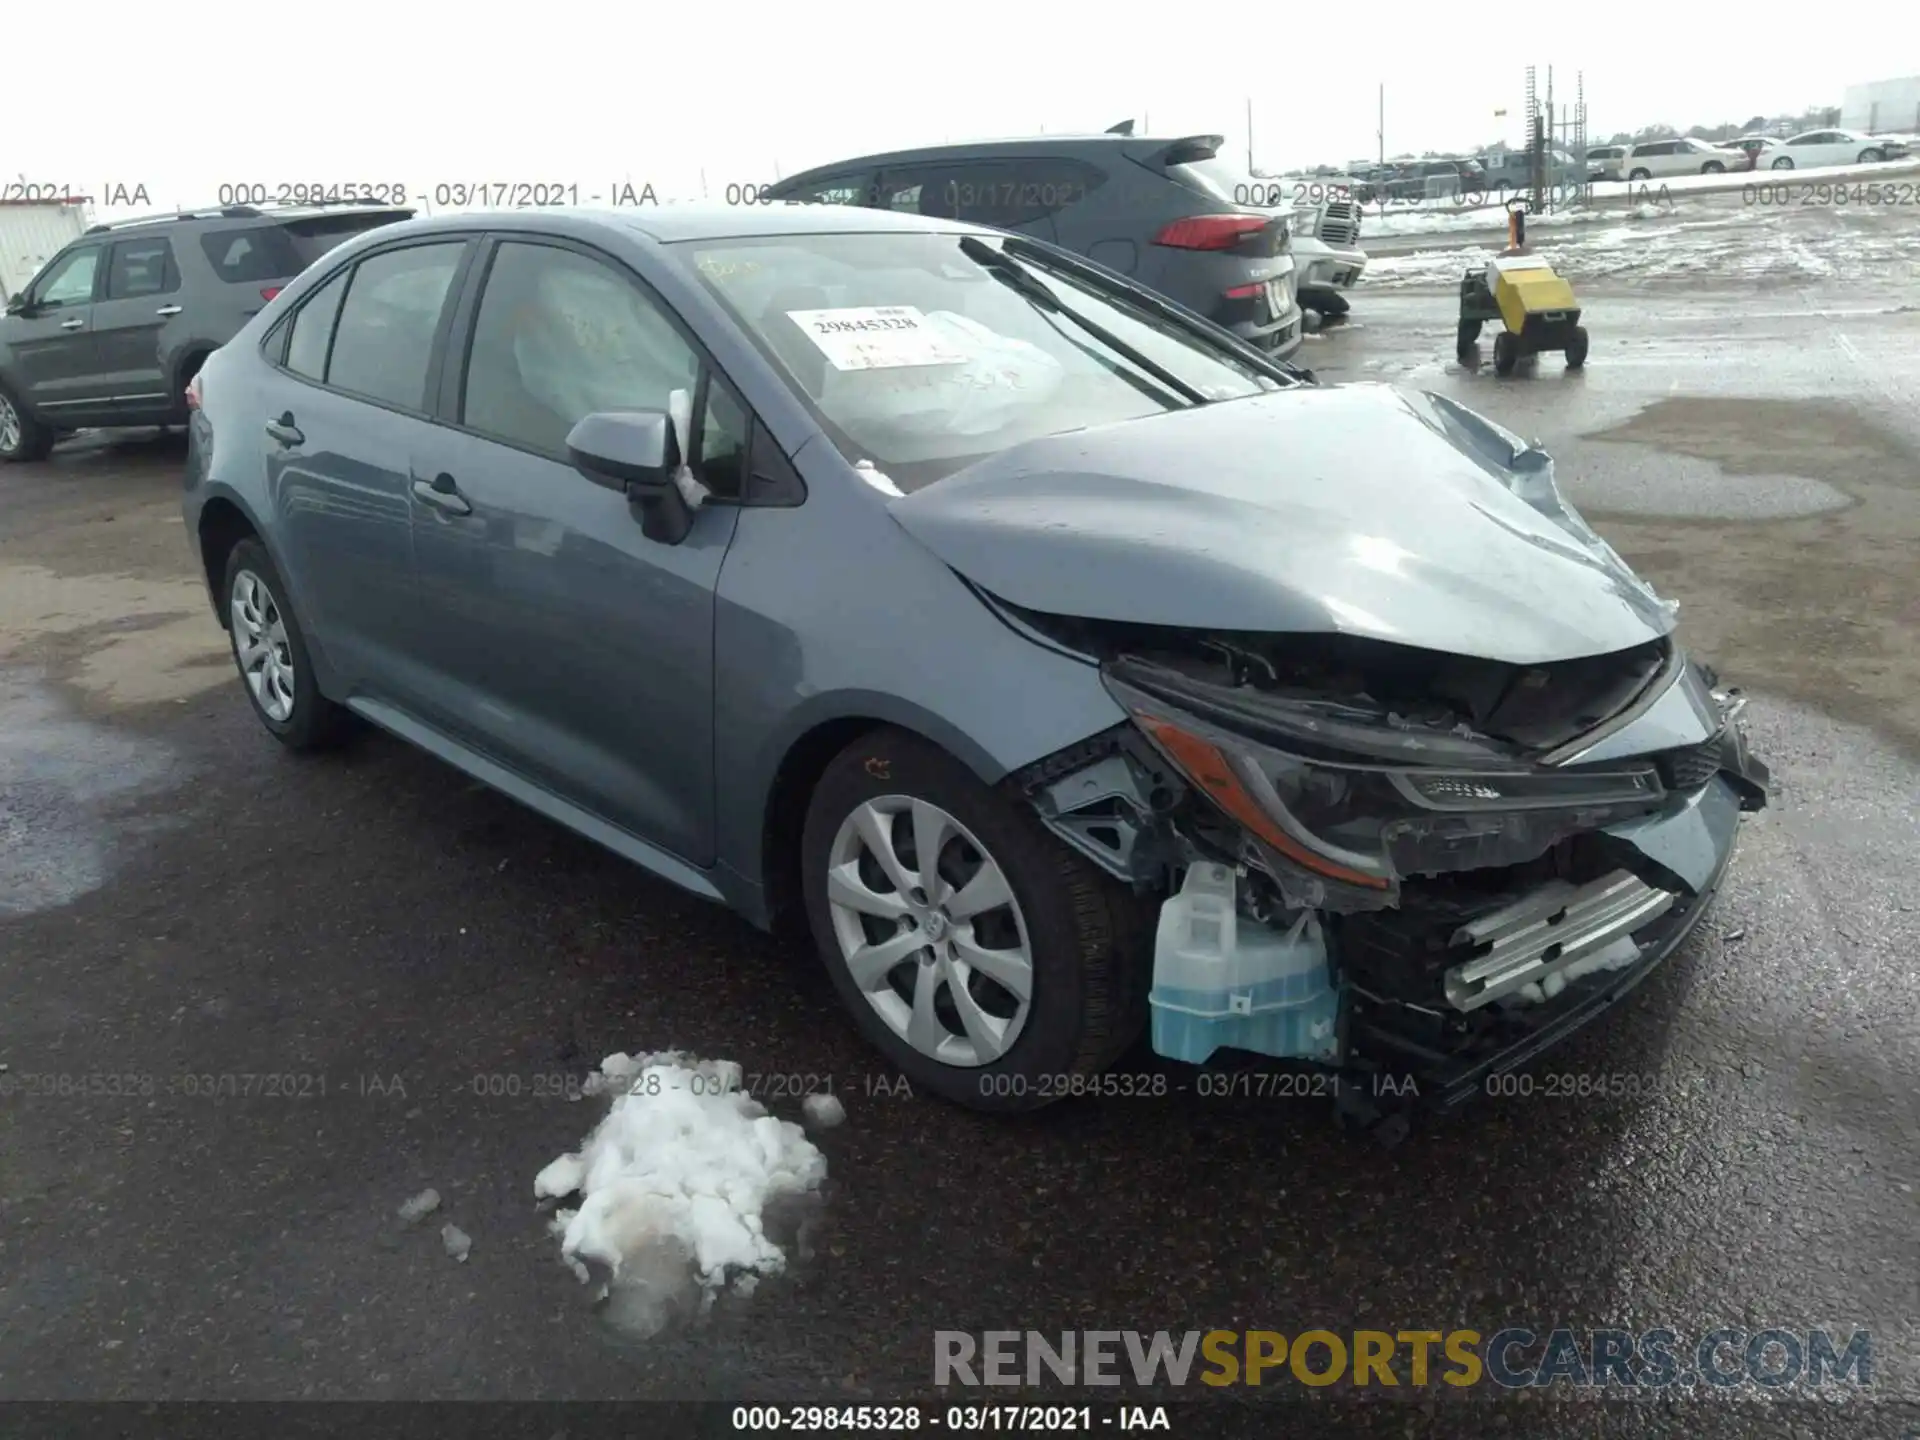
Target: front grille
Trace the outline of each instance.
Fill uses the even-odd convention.
[[[1656,767],[1664,784],[1671,790],[1689,792],[1705,786],[1722,768],[1721,737],[1717,736],[1698,745],[1666,751],[1655,757]]]
[[[1343,247],[1351,246],[1357,243],[1360,226],[1359,208],[1350,202],[1328,202],[1319,229],[1319,238],[1327,244]]]

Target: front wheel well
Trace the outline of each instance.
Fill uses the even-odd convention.
[[[830,761],[862,735],[885,726],[886,722],[870,717],[848,716],[826,721],[799,737],[783,757],[769,792],[763,835],[762,874],[771,929],[777,934],[803,937],[807,931],[802,882],[801,838],[812,794]]]
[[[246,538],[259,539],[257,532],[241,509],[231,501],[217,497],[208,501],[202,510],[198,526],[201,556],[208,583],[208,593],[216,615],[223,628],[227,625],[227,614],[220,598],[229,557],[235,545]]]

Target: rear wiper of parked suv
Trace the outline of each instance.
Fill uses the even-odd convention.
[[[1103,326],[1064,304],[1038,275],[1014,258],[977,237],[969,235],[961,238],[960,247],[964,254],[989,270],[1015,290],[1042,308],[1065,316],[1096,339],[1152,377],[1156,381],[1195,406],[1210,403],[1207,395],[1150,358]]]

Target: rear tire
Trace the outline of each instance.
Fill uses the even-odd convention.
[[[1718,161],[1708,161],[1703,164],[1701,174],[1708,174],[1724,173],[1725,167],[1723,163]]]
[[[1637,168],[1630,172],[1628,178],[1629,182],[1636,181],[1643,181],[1651,179],[1651,172],[1644,168]]]
[[[285,586],[265,548],[256,538],[238,540],[228,557],[224,585],[225,621],[234,658],[251,705],[269,734],[294,751],[320,750],[335,745],[350,732],[350,713],[321,694],[304,635],[290,607]]]
[[[35,422],[7,387],[0,385],[0,463],[29,463],[44,460],[50,452],[57,438],[55,430]]]
[[[1510,375],[1516,367],[1519,356],[1519,339],[1512,332],[1504,329],[1495,337],[1494,350],[1494,366],[1496,375],[1504,377]]]
[[[1588,351],[1588,332],[1582,327],[1576,327],[1570,332],[1565,350],[1566,365],[1569,370],[1578,370],[1584,365]]]
[[[971,1109],[993,1112],[1029,1111],[1074,1092],[1072,1078],[1099,1075],[1135,1040],[1145,1023],[1151,924],[1141,903],[1047,831],[1019,799],[987,786],[949,753],[906,731],[883,727],[856,741],[830,762],[811,796],[802,838],[802,872],[807,920],[830,976],[860,1031],[916,1085]],[[1002,901],[968,910],[964,898],[991,866],[1004,882]],[[935,835],[936,864],[923,871],[918,851],[923,835]],[[995,956],[992,965],[966,962],[967,954]],[[857,958],[870,960],[856,980]],[[891,860],[904,887],[888,875]]]
[[[1795,168],[1793,158],[1782,156],[1773,160],[1770,168],[1776,170],[1791,170]]]

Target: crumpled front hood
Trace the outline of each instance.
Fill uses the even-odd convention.
[[[1376,384],[1291,390],[1026,442],[891,503],[896,520],[939,558],[983,589],[1022,608],[1063,616],[1214,630],[1341,633],[1519,664],[1610,653],[1671,632],[1675,607],[1657,597],[1560,497],[1547,456],[1446,397]]]

